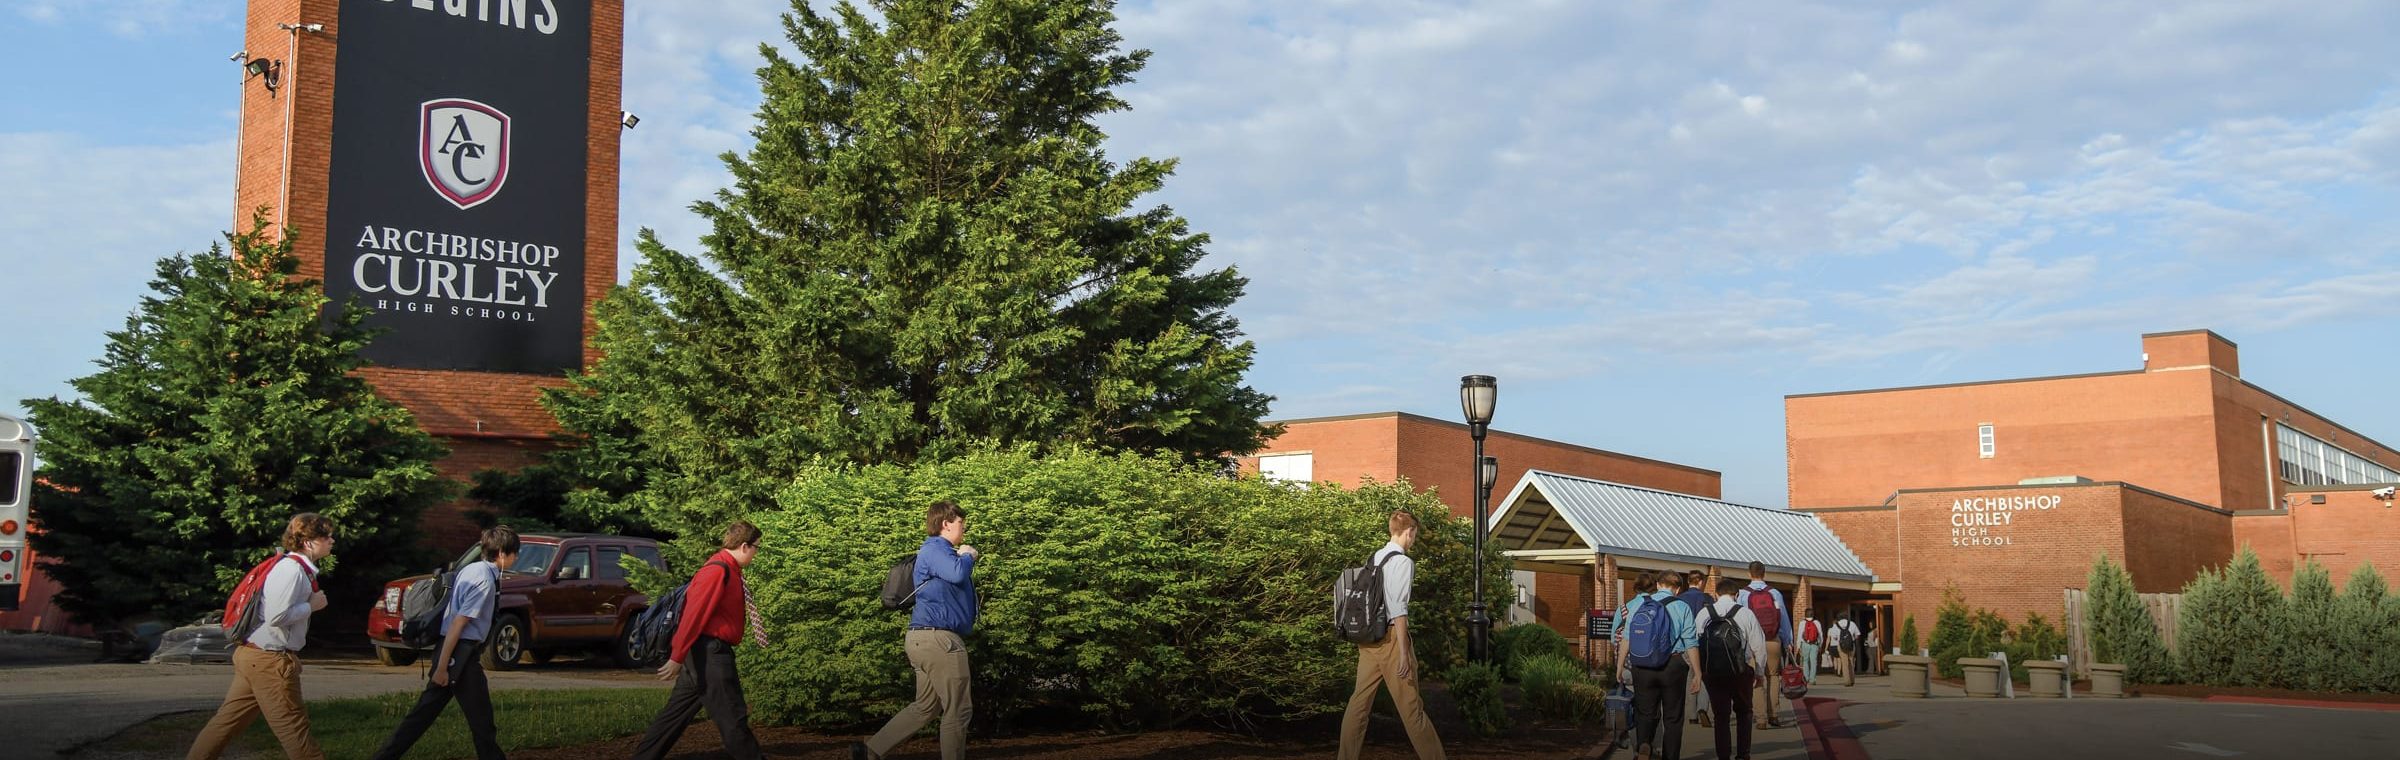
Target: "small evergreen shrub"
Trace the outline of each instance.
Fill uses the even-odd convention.
[[[2085,625],[2094,663],[2124,664],[2126,681],[2137,684],[2171,683],[2174,679],[2174,664],[2152,618],[2141,602],[2128,572],[2103,554],[2096,559],[2086,585]]]
[[[1917,623],[1913,615],[1909,615],[1905,620],[1898,645],[1902,654],[1914,656],[1919,654],[1922,648]]]
[[[1510,725],[1507,710],[1500,693],[1501,680],[1497,669],[1488,665],[1469,663],[1451,669],[1445,679],[1451,696],[1455,702],[1470,733],[1482,737],[1496,736],[1506,731]]]
[[[1538,656],[1553,655],[1572,659],[1576,653],[1567,639],[1545,624],[1537,622],[1507,626],[1495,634],[1493,640],[1494,658],[1504,679],[1514,681],[1521,680],[1521,667],[1524,661]]]

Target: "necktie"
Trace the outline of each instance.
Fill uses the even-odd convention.
[[[747,625],[751,641],[761,648],[768,647],[768,642],[765,626],[757,605],[746,585],[744,589]]]

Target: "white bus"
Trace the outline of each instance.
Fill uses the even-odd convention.
[[[34,431],[30,424],[10,416],[0,414],[0,610],[16,610],[20,604],[26,566],[27,534],[30,530],[28,506],[32,487],[34,459]]]

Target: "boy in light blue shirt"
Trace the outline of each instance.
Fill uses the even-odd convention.
[[[1652,590],[1629,601],[1619,613],[1616,651],[1620,683],[1632,683],[1635,693],[1636,758],[1680,758],[1685,699],[1701,689],[1694,610],[1674,594],[1674,585],[1680,574],[1669,569],[1648,574],[1642,587]],[[1665,623],[1666,664],[1655,668],[1635,667],[1630,658],[1635,616],[1646,607],[1659,604]]]
[[[479,560],[457,570],[444,611],[444,637],[433,664],[430,682],[421,693],[419,701],[374,756],[374,760],[397,760],[412,747],[454,697],[458,701],[472,737],[478,760],[506,760],[497,740],[487,680],[479,658],[496,610],[499,579],[515,562],[522,541],[513,529],[499,525],[484,532],[481,540]]]

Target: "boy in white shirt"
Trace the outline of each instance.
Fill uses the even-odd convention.
[[[265,578],[254,603],[261,623],[233,652],[234,681],[219,711],[203,729],[186,756],[190,760],[214,760],[255,720],[264,717],[290,760],[322,760],[325,756],[313,735],[301,695],[299,650],[305,646],[311,616],[328,605],[326,597],[316,586],[317,564],[332,554],[335,524],[318,513],[302,513],[290,519],[281,541],[282,554]]]
[[[1714,601],[1695,617],[1695,626],[1700,631],[1702,679],[1714,713],[1719,717],[1714,723],[1714,737],[1718,760],[1748,759],[1751,753],[1754,708],[1749,693],[1755,682],[1769,672],[1770,654],[1757,616],[1736,598],[1745,586],[1740,580],[1720,579]],[[1741,652],[1731,652],[1711,630],[1711,626],[1718,623],[1734,626],[1742,645]],[[1736,662],[1747,664],[1747,672],[1728,672]]]

